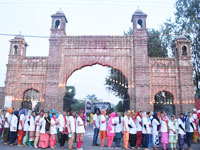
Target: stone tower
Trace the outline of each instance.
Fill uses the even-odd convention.
[[[135,89],[134,87],[135,93],[135,99],[134,101],[135,105],[134,109],[138,110],[137,109],[136,106],[142,105],[144,106],[143,109],[145,111],[150,110],[151,105],[149,103],[149,81],[148,77],[149,67],[148,59],[147,44],[148,39],[147,35],[146,22],[147,15],[144,13],[139,9],[137,9],[132,16],[131,23],[132,21],[133,27],[133,36],[134,42],[133,55],[134,59],[133,66],[133,71],[135,83]]]

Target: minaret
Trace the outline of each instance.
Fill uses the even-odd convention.
[[[65,29],[66,27],[66,23],[68,23],[67,18],[65,16],[64,12],[60,10],[59,10],[55,13],[57,14],[54,14],[50,17],[52,17],[51,34],[51,37],[56,37],[61,36],[61,37],[66,35]]]

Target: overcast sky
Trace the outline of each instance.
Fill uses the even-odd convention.
[[[67,18],[68,22],[66,29],[67,35],[123,35],[123,31],[128,30],[129,27],[132,27],[131,20],[132,15],[138,7],[145,13],[148,15],[147,20],[147,28],[154,28],[158,29],[161,24],[168,18],[173,16],[175,0],[1,0],[0,3],[0,34],[18,34],[21,32],[22,35],[31,35],[48,36],[50,35],[51,19],[51,15],[61,8],[64,12]],[[24,37],[29,46],[27,52],[27,56],[48,56],[49,46],[48,38],[32,38]],[[8,59],[9,46],[10,46],[9,40],[13,38],[13,36],[4,36],[0,35],[0,43],[1,47],[0,50],[1,54],[0,65],[0,86],[4,86],[5,76],[6,78],[6,66]],[[94,80],[88,77],[88,88],[93,87],[95,79],[99,79],[99,84],[104,84],[100,78],[105,78],[107,73],[106,68],[100,67],[94,67],[94,69],[98,75]],[[80,89],[77,89],[77,99],[86,95],[87,95],[87,91],[78,93],[83,90],[77,85]],[[102,99],[106,99],[109,96],[100,88],[95,88],[96,91],[100,91]],[[83,68],[84,71],[73,78],[79,79],[88,74],[88,71]],[[75,82],[71,76],[69,84],[75,84]],[[82,81],[80,79],[80,85]],[[116,99],[114,95],[113,99]],[[110,96],[109,99],[112,99]]]

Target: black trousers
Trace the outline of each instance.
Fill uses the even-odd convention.
[[[149,139],[149,135],[147,134],[142,134],[142,144],[143,148],[148,148]]]
[[[65,143],[68,138],[68,134],[64,134],[60,132],[59,135],[59,139],[60,147],[64,147]]]
[[[129,134],[129,142],[131,147],[135,147],[136,146],[137,134]]]
[[[192,141],[193,137],[193,133],[195,132],[186,132],[186,142],[189,148],[191,148]]]
[[[17,138],[17,132],[10,132],[10,144],[14,144]]]

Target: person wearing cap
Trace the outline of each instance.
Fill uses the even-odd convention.
[[[9,145],[12,146],[13,146],[13,145],[15,142],[17,138],[17,131],[18,117],[19,111],[14,111],[14,113],[12,114],[10,126],[10,141]]]
[[[169,121],[169,138],[170,148],[173,150],[174,149],[175,150],[176,149],[176,145],[178,137],[178,125],[174,115],[172,115],[170,120]]]
[[[7,111],[5,115],[5,121],[3,135],[4,144],[7,145],[8,145],[9,139],[10,126],[12,114],[13,114],[13,108],[11,107],[7,109]]]
[[[197,130],[196,129],[198,125],[198,120],[196,119],[198,119],[197,115],[197,111],[196,108],[193,108],[192,110],[193,114],[192,112],[193,123],[195,124],[193,124],[195,129],[193,135],[193,142],[197,144],[198,134]]]

